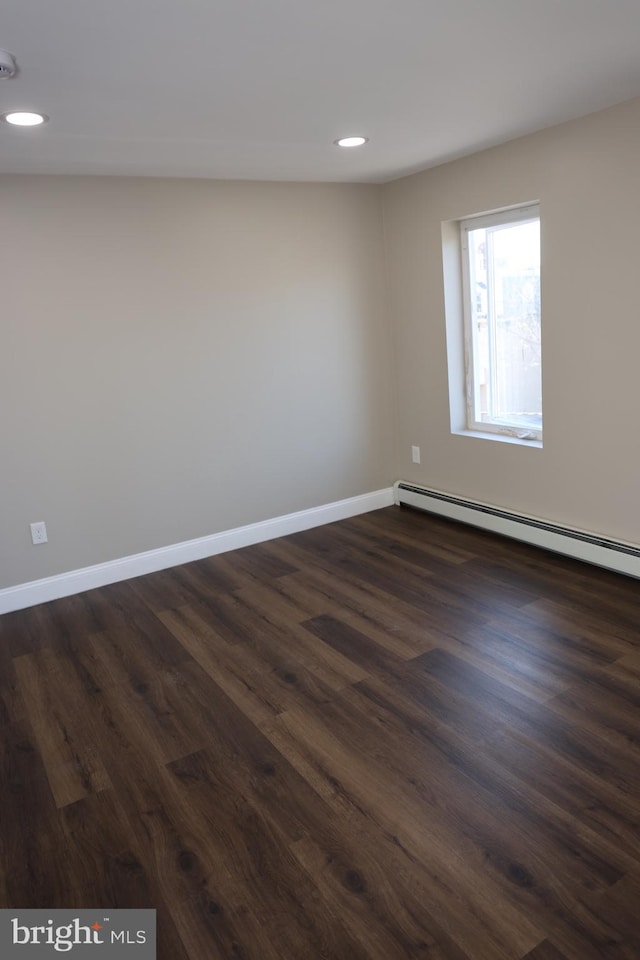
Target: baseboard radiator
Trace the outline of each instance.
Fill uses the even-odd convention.
[[[394,485],[394,500],[396,504],[410,506],[478,527],[583,561],[640,579],[640,546],[603,537],[512,512],[490,505],[451,495],[404,481],[397,481]]]

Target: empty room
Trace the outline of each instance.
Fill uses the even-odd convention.
[[[108,2],[4,0],[0,25],[0,958],[102,957],[163,960],[639,960],[640,950],[640,446],[638,439],[640,206],[640,7],[636,0],[541,0],[537,3],[407,0]]]

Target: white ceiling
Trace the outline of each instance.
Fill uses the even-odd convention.
[[[0,47],[15,53],[21,70],[14,80],[0,80],[0,113],[13,109],[40,109],[52,118],[44,128],[21,130],[0,123],[0,172],[142,175],[289,180],[384,181],[640,95],[640,0],[309,0],[1,0]],[[332,146],[336,137],[362,133],[371,139],[367,146],[349,151]]]

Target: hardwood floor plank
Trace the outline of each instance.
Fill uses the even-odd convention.
[[[579,645],[582,641],[587,649],[603,651],[605,656],[617,658],[637,652],[637,620],[628,625],[626,621],[610,615],[600,608],[596,611],[590,609],[582,611],[578,622],[576,622],[575,611],[566,603],[542,597],[527,606],[523,612],[527,616],[531,617],[545,631],[573,640]]]
[[[83,714],[71,677],[61,670],[58,658],[49,650],[16,658],[14,662],[18,681],[27,712],[57,806],[62,807],[86,796],[109,787],[110,781],[101,759],[99,750],[87,737]]]
[[[74,881],[73,904],[79,908],[90,908],[98,904],[105,907],[154,907],[154,898],[146,872],[140,861],[134,837],[113,790],[109,789],[67,805],[60,813],[60,821],[65,840],[65,867]]]
[[[471,699],[491,712],[495,718],[520,730],[533,739],[543,742],[560,755],[590,772],[621,793],[632,798],[640,797],[640,769],[635,758],[608,741],[604,742],[587,730],[575,727],[544,705],[526,702],[509,688],[444,650],[434,650],[416,659],[426,671],[445,685]]]
[[[67,871],[61,852],[64,848],[63,836],[56,814],[56,805],[33,731],[26,721],[19,724],[4,727],[0,741],[0,795],[2,799],[0,819],[0,888],[4,890],[3,906],[22,908],[37,906],[54,908],[66,906],[73,901],[74,879]]]
[[[348,656],[363,669],[373,672],[393,675],[402,662],[401,658],[376,642],[369,636],[351,626],[331,616],[320,616],[302,623],[303,628],[331,646],[344,656]]]
[[[303,622],[303,626],[316,620],[320,621],[326,616],[335,619],[360,634],[364,635],[379,649],[383,649],[391,655],[404,660],[408,660],[432,647],[436,641],[431,633],[419,627],[396,611],[392,615],[382,602],[366,601],[354,591],[347,588],[340,595],[347,598],[343,605],[340,598],[334,596],[333,604],[325,604],[324,612]]]
[[[223,558],[230,568],[250,577],[253,585],[271,581],[297,572],[298,567],[292,563],[274,556],[265,544],[258,544],[247,549],[242,549],[228,553]]]
[[[279,702],[273,702],[272,690],[265,690],[261,684],[261,677],[255,673],[255,667],[248,662],[243,650],[236,651],[235,647],[207,622],[209,613],[205,610],[200,617],[198,610],[192,607],[184,607],[174,611],[166,611],[160,614],[162,621],[174,634],[193,658],[217,686],[258,726],[276,716],[281,710]]]
[[[281,630],[285,627],[293,628],[317,616],[336,614],[380,643],[406,659],[431,647],[423,632],[410,621],[403,628],[399,627],[397,613],[391,618],[387,607],[373,594],[368,594],[368,599],[356,598],[355,593],[343,588],[337,597],[335,583],[322,583],[321,578],[313,578],[303,573],[296,573],[281,579],[268,587],[239,591],[235,595],[253,609],[268,609],[270,621]],[[349,611],[346,616],[344,598],[350,596]]]
[[[305,631],[300,629],[298,624],[282,623],[271,611],[269,603],[272,594],[268,591],[258,596],[255,591],[240,590],[218,602],[220,606],[215,610],[200,608],[199,614],[207,623],[218,625],[218,611],[222,610],[225,621],[233,620],[234,628],[224,633],[231,643],[241,644],[255,660],[260,670],[265,670],[265,665],[283,675],[288,672],[299,673],[301,669],[312,674],[322,682],[328,647],[316,644],[312,645],[307,642]],[[340,687],[345,679],[360,679],[363,675],[345,658],[339,659],[335,655],[329,659],[341,676]]]
[[[446,594],[450,591],[460,591],[471,600],[479,599],[483,605],[490,603],[495,607],[517,608],[538,600],[539,593],[511,583],[502,577],[478,576],[477,571],[470,572],[466,562],[452,567],[451,561],[432,557],[420,546],[407,546],[392,536],[385,536],[362,528],[364,521],[353,518],[344,522],[340,528],[342,535],[350,538],[367,555],[377,555],[383,559],[393,557],[395,565],[409,573],[417,573],[429,575],[430,584],[437,584]],[[478,590],[479,578],[482,589]]]
[[[636,839],[633,829],[634,812],[625,807],[625,818],[617,816],[606,807],[607,796],[596,801],[591,791],[594,780],[587,775],[573,778],[564,765],[555,763],[544,752],[536,753],[527,739],[499,724],[485,711],[469,711],[469,703],[435,681],[412,678],[391,686],[374,679],[360,684],[347,697],[367,697],[375,711],[372,716],[402,723],[412,735],[420,736],[438,747],[456,769],[460,768],[480,786],[498,794],[497,801],[524,816],[540,837],[548,837],[555,851],[565,848],[580,861],[600,863],[601,877],[607,884],[634,866]],[[550,785],[562,785],[553,790]],[[632,852],[627,848],[631,840]]]
[[[162,666],[145,663],[143,658],[134,663],[120,658],[121,643],[126,645],[127,633],[113,632],[96,635],[86,640],[87,651],[84,660],[91,672],[100,704],[115,718],[121,728],[130,730],[140,749],[144,749],[160,764],[175,759],[202,747],[206,736],[194,721],[184,703],[189,694],[178,666]]]
[[[640,874],[634,873],[621,878],[616,884],[604,892],[589,896],[586,905],[602,923],[606,924],[611,939],[617,946],[621,946],[627,951],[629,958],[640,955],[640,924],[638,916],[638,905],[640,901]]]
[[[321,721],[317,716],[292,710],[278,718],[274,724],[287,730],[291,750],[298,743],[303,754],[310,756],[316,775],[324,779],[331,790],[329,797],[341,815],[349,819],[357,817],[368,841],[389,855],[389,846],[396,845],[414,858],[414,881],[423,888],[425,901],[435,913],[460,946],[468,952],[472,944],[486,943],[489,956],[508,956],[524,952],[541,939],[541,932],[532,921],[514,909],[510,903],[501,901],[499,916],[492,905],[493,896],[487,876],[480,881],[475,870],[451,843],[451,834],[442,824],[424,816],[427,804],[404,791],[397,781],[385,774],[385,762],[362,753],[362,744],[354,744],[350,738],[343,739]],[[422,871],[415,862],[424,862],[427,849],[429,866]],[[449,893],[454,887],[457,893],[455,906]],[[461,929],[461,913],[464,917],[464,929]]]
[[[295,535],[295,542],[314,555],[330,557],[332,566],[369,584],[383,595],[388,594],[390,603],[395,599],[403,600],[420,610],[434,610],[444,618],[448,614],[450,618],[457,617],[457,621],[484,623],[503,607],[498,601],[488,600],[478,593],[474,595],[457,588],[456,584],[443,585],[426,571],[414,572],[398,561],[392,567],[382,554],[358,549],[345,535],[328,532],[323,533],[324,541],[315,530]],[[504,609],[516,609],[508,605]]]
[[[523,729],[508,710],[501,718],[475,698],[471,704],[468,697],[445,683],[425,688],[424,679],[418,674],[405,681],[404,690],[411,689],[418,703],[424,703],[427,696],[430,710],[436,709],[452,723],[468,733],[482,736],[478,746],[492,755],[507,757],[511,770],[528,785],[576,817],[578,822],[586,824],[614,842],[632,850],[636,856],[640,853],[638,826],[640,814],[636,802],[628,795],[621,795],[604,775],[585,769],[579,745],[566,754],[558,751],[554,736],[547,736],[543,725],[541,737],[536,736],[538,728],[526,724]],[[607,743],[600,741],[598,745],[604,760],[609,754]],[[469,722],[470,710],[473,710],[473,726]],[[482,694],[482,684],[476,693]],[[552,719],[551,732],[556,727]]]
[[[310,702],[326,702],[338,693],[316,676],[295,656],[282,657],[268,654],[272,645],[266,642],[266,634],[256,635],[255,641],[232,644],[216,632],[209,623],[210,615],[208,609],[188,607],[175,611],[166,611],[160,615],[165,623],[175,634],[192,656],[216,683],[259,725],[289,708],[292,704]]]
[[[434,646],[447,651],[490,675],[504,684],[532,699],[547,702],[568,688],[570,681],[565,678],[564,671],[535,648],[531,649],[511,636],[500,620],[494,620],[485,625],[469,627],[466,631],[455,637],[445,637]]]
[[[457,628],[461,633],[468,628],[468,621],[446,614],[444,619],[396,598],[391,601],[374,587],[354,577],[349,578],[342,576],[338,578],[312,557],[303,571],[288,578],[285,588],[294,601],[306,606],[304,614],[298,618],[299,622],[324,614],[336,614],[344,621],[368,633],[376,630],[380,638],[385,637],[387,647],[392,641],[402,643],[403,656],[415,655],[432,648],[442,638],[455,633]],[[308,601],[309,595],[314,598],[312,602]],[[287,547],[287,552],[297,548]]]
[[[153,620],[145,604],[137,598],[129,582],[120,582],[72,596],[62,598],[44,606],[48,611],[49,621],[42,645],[56,649],[58,644],[70,637],[85,636],[130,624],[136,629],[143,624],[152,630]]]
[[[401,888],[389,883],[387,872],[379,861],[366,855],[367,844],[362,844],[359,856],[355,859],[345,856],[343,843],[328,845],[318,843],[315,838],[307,837],[292,846],[294,855],[318,886],[321,893],[332,909],[362,942],[367,958],[385,960],[390,956],[427,957],[431,960],[470,960],[469,956],[445,933],[439,923],[427,914],[424,903],[418,902],[414,891],[407,885]]]
[[[139,763],[139,773],[135,780],[127,780],[121,776],[116,779],[118,795],[125,809],[142,853],[141,862],[145,870],[155,877],[157,891],[169,910],[188,955],[197,949],[196,956],[226,957],[233,954],[234,944],[243,944],[244,938],[257,937],[256,923],[249,911],[242,911],[230,897],[227,888],[236,889],[228,865],[221,861],[221,850],[217,838],[223,822],[218,821],[218,830],[214,831],[214,820],[203,824],[190,809],[186,817],[181,809],[182,798],[172,787],[171,779],[156,765]],[[215,817],[216,805],[222,798],[216,795],[211,810],[211,817]],[[257,955],[246,948],[247,957]]]
[[[640,687],[627,676],[616,677],[614,664],[612,669],[601,671],[599,676],[591,682],[575,682],[548,702],[550,708],[559,713],[569,721],[587,727],[596,734],[605,735],[621,749],[640,749]]]
[[[287,844],[282,844],[269,818],[263,815],[259,806],[227,788],[226,770],[201,753],[171,764],[168,769],[179,784],[178,789],[193,818],[200,821],[208,842],[216,845],[215,861],[220,892],[235,909],[242,912],[245,925],[251,916],[256,925],[244,949],[248,956],[283,956],[319,956],[324,948],[329,956],[363,958],[368,957],[356,940],[348,934],[338,913],[332,914],[320,896],[312,879],[306,875]],[[229,824],[235,824],[235,831],[230,833]]]
[[[371,682],[361,684],[344,694],[343,700],[358,711],[357,729],[371,728],[372,739],[384,731],[388,752],[387,765],[406,786],[406,791],[422,797],[434,794],[429,803],[435,817],[455,823],[456,842],[466,844],[467,838],[479,846],[480,862],[484,864],[489,877],[495,871],[500,882],[506,879],[536,897],[549,877],[553,877],[553,889],[543,901],[554,898],[562,885],[574,895],[578,886],[588,890],[606,888],[620,879],[630,862],[619,856],[595,834],[584,831],[577,837],[571,820],[515,779],[506,765],[484,759],[479,764],[476,745],[439,722],[425,709],[420,719],[412,706],[398,697],[397,690],[378,690]],[[553,844],[546,847],[539,839],[553,836]],[[451,797],[445,808],[440,805],[438,796]]]
[[[633,579],[619,576],[609,571],[602,570],[561,555],[553,555],[553,561],[549,559],[551,555],[540,549],[512,541],[508,552],[504,550],[500,537],[488,534],[483,545],[483,555],[468,562],[468,569],[475,571],[483,570],[486,575],[503,578],[517,586],[528,582],[534,591],[538,593],[540,600],[573,608],[578,607],[582,616],[609,617],[619,630],[632,630],[637,621],[636,610],[637,602],[633,585]]]
[[[0,644],[5,654],[11,658],[35,652],[46,646],[50,638],[57,638],[60,633],[60,627],[55,618],[56,602],[42,604],[23,610],[16,611],[0,616]]]
[[[549,940],[545,940],[530,952],[526,956],[523,960],[567,960],[567,956],[559,951]]]
[[[281,670],[301,665],[327,688],[337,691],[368,676],[368,672],[360,667],[352,660],[343,656],[330,645],[309,634],[301,624],[292,624],[285,626],[278,626],[277,617],[269,618],[274,628],[260,634],[259,641],[260,645],[267,645],[271,652],[267,654],[271,662],[279,664]],[[251,606],[252,599],[248,598],[242,601]],[[249,644],[253,648],[255,640]]]
[[[634,647],[625,643],[620,645],[614,637],[608,638],[603,634],[587,630],[582,624],[578,629],[567,621],[562,624],[558,618],[550,618],[534,603],[519,610],[515,615],[495,617],[489,623],[499,626],[526,649],[531,651],[533,656],[548,658],[549,664],[558,672],[561,666],[574,678],[580,676],[588,678],[601,668],[614,662],[626,653],[633,653]]]
[[[271,622],[280,627],[292,627],[313,616],[326,612],[327,601],[322,593],[311,590],[300,590],[297,586],[297,579],[301,574],[298,572],[264,583],[257,582],[249,588],[244,588],[235,592],[236,596],[244,603],[264,616],[266,611]],[[280,552],[275,546],[273,551],[276,555]]]
[[[351,518],[349,522],[351,527],[365,533],[378,530],[393,537],[397,542],[417,549],[432,556],[453,564],[460,564],[476,558],[475,552],[454,543],[452,538],[435,538],[422,535],[423,528],[417,522],[413,511],[392,511],[380,510],[373,513]]]
[[[25,707],[17,685],[17,680],[13,661],[8,644],[4,642],[2,634],[0,632],[0,730],[7,725],[18,722],[25,717]]]
[[[309,535],[304,545],[299,540],[299,534],[287,539],[287,554],[296,556],[306,575],[318,580],[324,579],[340,604],[352,608],[366,618],[367,611],[377,605],[376,616],[380,624],[384,622],[383,610],[393,619],[396,614],[404,615],[413,624],[424,630],[456,634],[467,629],[470,623],[483,624],[496,610],[483,610],[481,614],[474,610],[465,610],[462,604],[451,604],[432,595],[429,591],[429,577],[416,577],[410,585],[399,570],[394,574],[391,565],[379,564],[372,569],[367,556],[354,549],[346,557],[338,544],[333,551],[323,542],[318,549],[313,549],[314,542]],[[348,598],[343,600],[342,591]]]

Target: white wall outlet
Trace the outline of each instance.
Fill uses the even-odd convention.
[[[412,462],[415,464],[420,464],[421,460],[420,451],[420,446],[412,446],[411,451],[412,449]]]
[[[32,543],[36,545],[47,543],[48,539],[46,527],[46,523],[42,521],[30,524]]]

